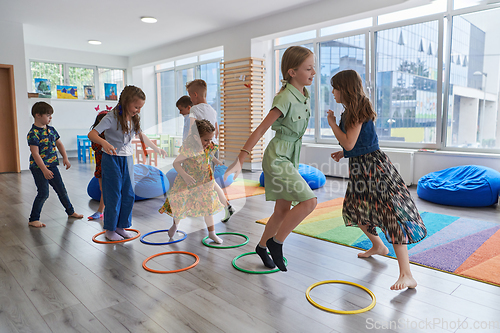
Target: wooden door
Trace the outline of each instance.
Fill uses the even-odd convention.
[[[0,131],[0,173],[11,172],[20,172],[19,151],[17,129],[17,118],[15,98],[14,73],[12,65],[6,65],[0,64],[0,119],[2,119],[2,128]]]

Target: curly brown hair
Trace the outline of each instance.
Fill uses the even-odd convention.
[[[332,77],[330,82],[332,87],[336,90],[340,91],[342,103],[345,108],[345,129],[351,128],[353,126],[357,123],[376,119],[376,114],[369,99],[365,94],[363,89],[362,80],[359,74],[353,70],[345,70],[336,74]]]
[[[127,85],[122,91],[117,105],[113,109],[112,111],[118,120],[118,122],[122,127],[123,133],[129,133],[133,130],[129,126],[125,115],[128,110],[125,110],[129,104],[135,100],[139,99],[145,101],[146,99],[145,93],[139,88],[132,85]],[[133,129],[137,134],[141,132],[140,122],[140,118],[139,114],[132,117]]]

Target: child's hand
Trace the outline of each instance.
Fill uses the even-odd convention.
[[[338,151],[331,154],[332,159],[333,159],[337,162],[339,162],[340,159],[344,157],[344,155],[343,151]]]
[[[238,159],[230,165],[224,174],[224,181],[226,181],[229,175],[233,173],[234,173],[233,180],[237,180],[236,179],[240,173],[242,168],[242,166],[239,161]]]
[[[105,141],[102,146],[104,151],[108,154],[111,155],[116,155],[116,148],[112,146],[109,142]]]
[[[53,179],[53,172],[46,168],[43,170],[42,171],[45,178],[46,179],[48,180]]]
[[[196,180],[191,176],[187,174],[183,175],[182,176],[183,180],[185,181],[188,186],[196,184]]]
[[[165,157],[169,156],[168,155],[165,150],[158,147],[156,147],[155,151],[156,153],[161,155],[161,157],[165,158]]]
[[[327,118],[328,122],[331,126],[331,124],[336,124],[336,118],[334,114],[334,111],[330,110],[328,110],[327,113]]]
[[[71,166],[71,165],[68,159],[66,158],[64,159],[63,160],[63,165],[66,166],[66,170],[68,170]]]

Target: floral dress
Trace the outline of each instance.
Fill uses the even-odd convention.
[[[214,189],[214,179],[212,170],[210,166],[211,155],[218,149],[218,145],[211,143],[208,147],[201,151],[186,143],[180,148],[179,153],[186,157],[181,167],[191,176],[196,180],[195,184],[188,186],[182,177],[178,175],[169,191],[167,193],[167,198],[164,204],[159,210],[160,213],[166,213],[176,219],[182,219],[188,216],[192,217],[207,216],[213,215],[223,209],[223,205],[219,201],[217,193]]]

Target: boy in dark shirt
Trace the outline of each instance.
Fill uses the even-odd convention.
[[[37,189],[37,195],[33,203],[29,221],[29,226],[39,228],[47,226],[39,221],[42,208],[44,203],[49,196],[49,189],[48,185],[50,184],[56,192],[69,217],[78,218],[83,218],[83,214],[76,214],[70,201],[66,190],[57,166],[59,164],[56,146],[63,158],[63,164],[68,170],[71,165],[69,161],[64,147],[57,132],[54,127],[48,126],[51,120],[53,112],[52,106],[45,102],[36,102],[32,108],[32,114],[34,118],[34,123],[31,129],[28,133],[27,138],[31,153],[30,158],[30,170],[34,178]]]

